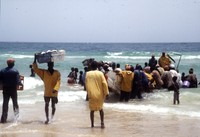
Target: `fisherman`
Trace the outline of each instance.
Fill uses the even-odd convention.
[[[75,73],[74,82],[77,83],[78,73],[79,72],[78,68],[73,69],[75,70]]]
[[[101,123],[101,128],[105,128],[104,121],[104,116],[103,105],[105,98],[108,98],[109,91],[108,89],[108,85],[104,75],[101,71],[97,70],[98,64],[96,61],[93,61],[91,64],[91,68],[92,70],[87,72],[86,75],[86,89],[88,96],[89,102],[90,114],[91,126],[93,129],[94,125],[94,113],[95,111],[99,111]]]
[[[170,68],[169,73],[171,74],[172,78],[175,76],[177,77],[177,82],[180,88],[182,85],[181,74],[177,71],[179,70],[175,70],[175,65],[174,64],[170,64],[169,70]]]
[[[155,55],[153,53],[150,60],[149,58],[149,64],[151,71],[155,70],[157,64],[157,60],[155,59]]]
[[[76,83],[75,82],[76,76],[75,72],[76,74],[75,69],[73,66],[71,69],[71,71],[68,75],[67,78],[68,76],[68,78],[67,82],[70,84]]]
[[[38,68],[38,66],[36,62],[36,56],[35,56],[33,64],[33,68],[36,74],[43,80],[44,84],[44,95],[45,107],[46,119],[45,124],[48,124],[49,122],[49,106],[50,100],[52,104],[51,108],[52,107],[51,119],[53,119],[54,115],[55,115],[56,107],[55,105],[58,103],[58,97],[57,99],[59,88],[60,88],[61,76],[59,71],[58,70],[54,70],[54,62],[49,62],[47,63],[48,67],[48,69],[42,69]]]
[[[2,110],[1,123],[6,123],[7,121],[8,111],[8,107],[10,98],[11,98],[13,103],[13,107],[15,118],[18,118],[19,116],[19,109],[18,100],[17,89],[18,85],[22,85],[21,81],[20,80],[20,76],[18,70],[14,68],[15,62],[16,61],[12,58],[9,58],[7,61],[7,67],[1,70],[0,73],[0,81],[2,82],[3,86],[3,103]]]
[[[135,99],[137,95],[138,99],[142,99],[142,95],[141,95],[143,90],[142,75],[142,67],[139,65],[137,65],[134,71],[134,78],[132,82],[133,86],[132,84],[132,90],[130,95],[130,99]]]
[[[143,70],[143,75],[144,73],[143,79],[144,91],[147,92],[152,92],[155,87],[154,83],[155,84],[152,74],[151,76],[151,71],[149,66],[145,67]]]
[[[194,73],[194,69],[192,68],[190,68],[189,71],[189,73],[186,77],[187,81],[189,81],[190,85],[189,83],[189,88],[197,88],[198,86],[198,84],[196,76]]]
[[[121,89],[120,95],[120,99],[119,101],[121,102],[126,101],[124,102],[128,102],[130,98],[130,94],[132,90],[132,82],[134,77],[134,73],[130,70],[130,65],[128,64],[125,65],[125,70],[124,70],[117,74],[118,75],[122,78],[118,79],[121,81],[119,81]]]
[[[174,106],[176,103],[176,101],[178,105],[180,103],[179,98],[179,84],[177,82],[177,77],[175,76],[171,79],[173,79],[172,88],[174,91],[174,97],[173,102]]]
[[[173,80],[172,82],[172,76],[169,71],[170,71],[170,70],[169,66],[165,66],[164,69],[165,70],[161,77],[161,78],[163,82],[163,88],[167,88],[169,90],[173,90],[171,88]]]
[[[169,57],[164,53],[166,52],[162,52],[162,56],[159,58],[158,62],[160,67],[165,68],[163,67],[168,66],[168,68],[171,63],[171,61]]]
[[[156,84],[155,85],[155,89],[161,89],[163,85],[163,82],[160,75],[158,70],[156,69],[152,71],[151,74],[153,78],[154,79]]]

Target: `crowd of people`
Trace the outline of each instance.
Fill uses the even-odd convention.
[[[127,102],[131,99],[136,99],[134,98],[142,99],[142,92],[151,92],[155,89],[159,89],[164,88],[174,91],[174,97],[173,104],[180,104],[179,97],[179,88],[198,88],[198,81],[193,68],[189,68],[189,74],[186,75],[185,73],[180,74],[171,61],[174,61],[171,57],[167,55],[163,52],[161,57],[157,61],[154,55],[146,62],[143,68],[139,63],[134,66],[130,64],[126,64],[124,68],[120,68],[120,64],[117,64],[113,62],[111,63],[100,61],[98,62],[93,59],[90,59],[83,62],[85,66],[84,71],[79,72],[78,68],[72,67],[70,72],[68,76],[68,83],[71,84],[77,83],[83,86],[87,93],[87,99],[89,102],[90,113],[91,127],[94,127],[94,111],[99,111],[101,122],[101,127],[104,128],[104,118],[103,103],[106,97],[107,98],[109,94],[109,90],[113,90],[109,85],[109,78],[113,79],[113,81],[117,87],[120,91],[120,96],[119,101],[122,102],[124,101]],[[50,119],[49,116],[49,106],[50,100],[52,109],[51,118],[55,115],[56,107],[55,105],[59,102],[57,97],[60,86],[61,73],[57,70],[54,70],[54,62],[47,62],[48,69],[39,69],[35,57],[32,65],[30,65],[31,71],[31,77],[34,77],[36,73],[44,82],[44,95],[45,109],[46,119],[45,124],[48,124]],[[14,59],[11,58],[6,61],[8,66],[0,71],[0,81],[3,86],[3,106],[1,119],[1,123],[6,123],[7,118],[8,114],[8,107],[9,99],[11,98],[13,102],[13,107],[16,118],[19,116],[19,108],[17,100],[17,86],[21,85],[20,76],[18,70],[14,68],[15,63]],[[109,74],[112,73],[113,75]]]
[[[114,76],[115,77],[110,79],[114,79],[114,81],[115,85],[119,87],[120,93],[120,97],[119,101],[124,101],[128,102],[130,99],[134,99],[137,98],[142,99],[142,93],[145,92],[151,92],[155,89],[168,89],[169,91],[173,91],[178,92],[177,86],[173,86],[176,82],[178,84],[178,88],[197,88],[198,86],[198,81],[193,68],[190,68],[188,74],[183,73],[181,74],[178,70],[173,63],[174,61],[169,55],[164,52],[162,52],[162,54],[158,60],[156,60],[155,55],[152,55],[150,59],[149,59],[147,63],[146,61],[144,66],[139,65],[141,64],[136,64],[136,66],[134,66],[130,64],[126,64],[124,68],[120,68],[120,64],[113,63],[113,62],[109,63],[101,61],[98,62],[98,70],[103,72],[104,76],[105,76],[106,80],[108,80],[110,76]],[[85,73],[90,70],[90,65],[92,61],[95,61],[90,59],[89,58],[87,63],[84,62],[85,68],[87,68],[83,75],[81,75],[81,79],[79,79],[83,84],[84,86],[84,81]],[[110,75],[109,76],[110,71],[114,73],[114,75]],[[109,91],[114,90],[110,87]],[[176,79],[176,81],[173,80]]]

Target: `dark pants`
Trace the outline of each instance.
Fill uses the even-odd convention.
[[[142,90],[142,85],[140,84],[135,84],[135,82],[133,85],[133,89],[132,89],[130,97],[131,99],[135,99],[137,95],[138,99],[142,99],[142,97],[141,93],[143,89]]]
[[[6,123],[7,117],[8,115],[9,101],[11,97],[13,104],[13,108],[15,116],[17,116],[19,113],[19,109],[17,96],[17,92],[16,88],[12,88],[10,89],[4,89],[3,92],[3,105],[2,110],[1,123]]]
[[[130,98],[130,92],[122,91],[121,90],[120,98],[120,102],[124,101],[125,99],[125,102],[128,102]]]
[[[142,99],[141,91],[140,91],[137,89],[133,90],[131,93],[131,97],[129,98],[134,99],[136,98],[137,95],[138,99]]]

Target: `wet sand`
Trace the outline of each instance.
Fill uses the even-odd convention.
[[[86,102],[75,102],[65,103],[61,102],[57,104],[57,110],[54,119],[50,124],[46,125],[44,123],[45,119],[44,108],[43,102],[35,104],[29,105],[20,105],[20,116],[17,122],[13,122],[13,117],[12,104],[10,107],[9,112],[8,123],[4,124],[0,124],[0,137],[39,137],[124,137],[170,137],[174,136],[179,137],[196,137],[200,136],[200,119],[196,118],[186,117],[180,116],[182,117],[171,115],[172,116],[146,113],[128,112],[121,112],[104,107],[105,117],[105,129],[100,129],[100,122],[99,113],[95,111],[95,127],[93,128],[90,127],[89,110]]]

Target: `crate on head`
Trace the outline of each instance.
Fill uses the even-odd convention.
[[[38,63],[46,63],[51,62],[64,61],[65,54],[65,50],[49,50],[45,52],[36,53],[36,58]]]

